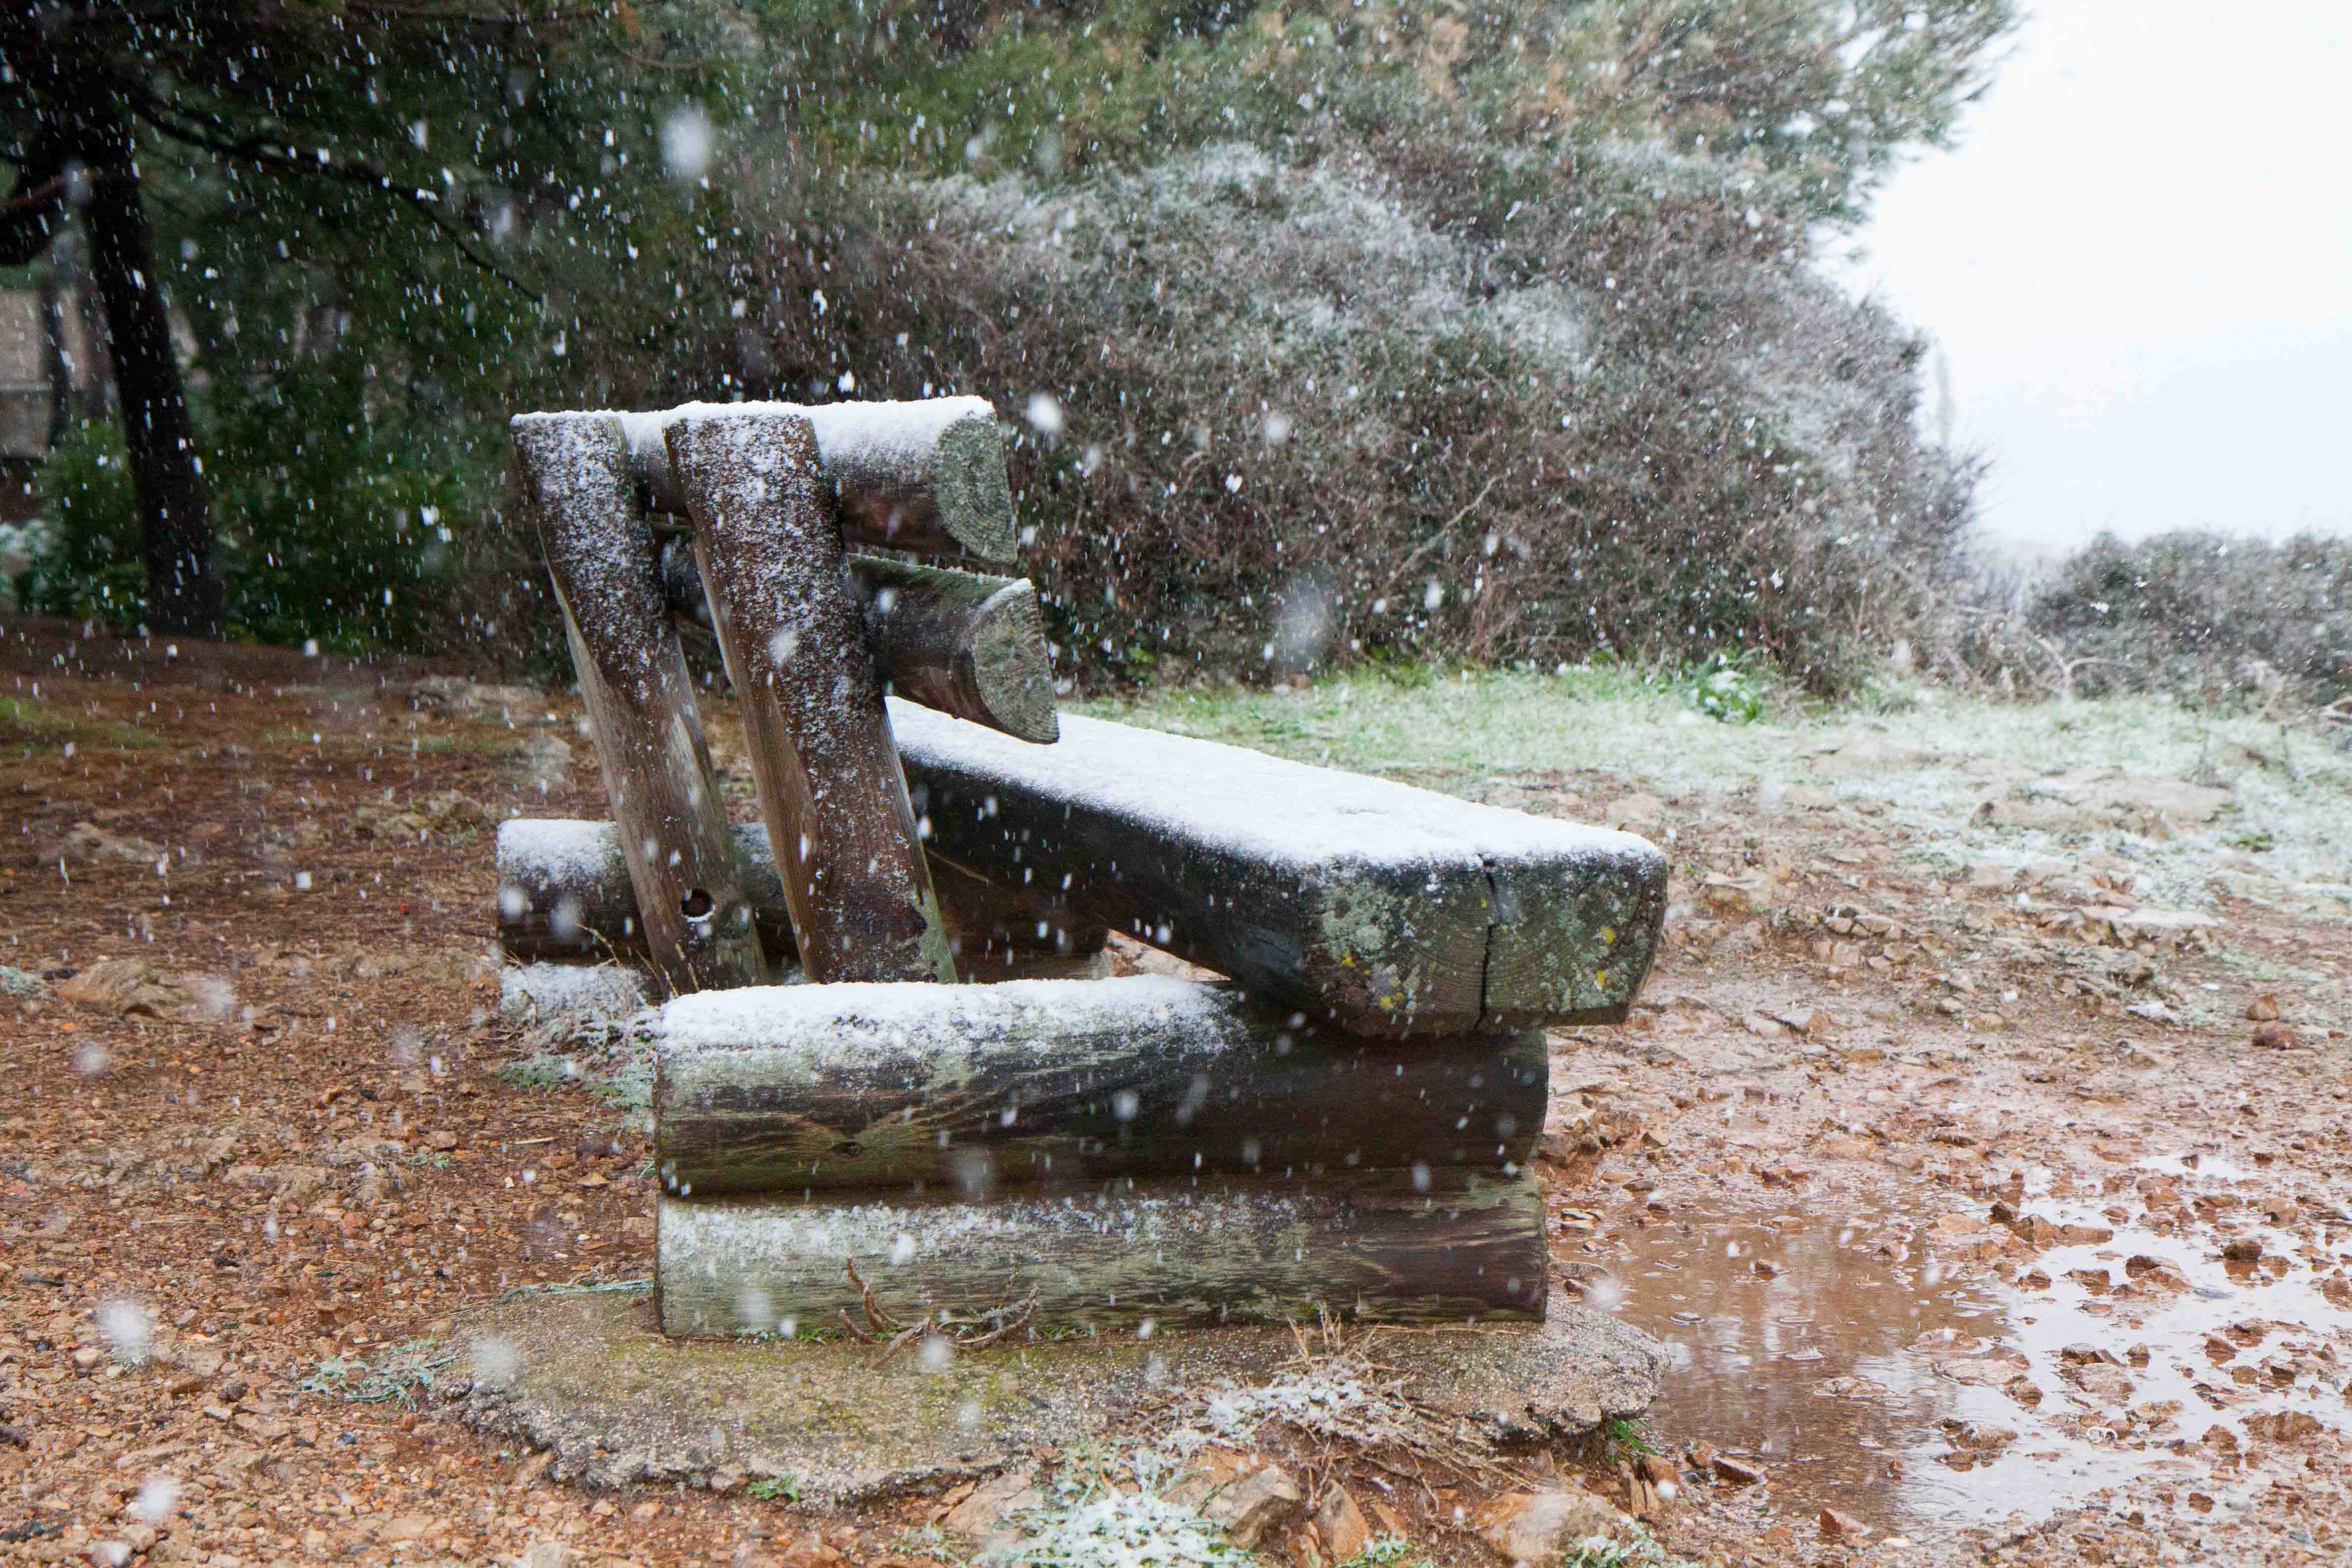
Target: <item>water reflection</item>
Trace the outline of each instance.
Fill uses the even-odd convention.
[[[1701,1441],[1763,1468],[1773,1501],[1792,1513],[1832,1506],[1885,1530],[2038,1517],[2126,1481],[2176,1472],[2226,1505],[2235,1462],[2223,1462],[2218,1489],[2209,1456],[2254,1442],[2248,1428],[2295,1412],[2333,1428],[2346,1426],[2345,1397],[2308,1352],[2333,1339],[2352,1347],[2352,1313],[2329,1304],[2315,1281],[2339,1260],[2300,1256],[2292,1238],[2270,1233],[2263,1266],[2223,1263],[2217,1246],[2151,1230],[2136,1211],[2126,1221],[2042,1199],[2032,1213],[2113,1235],[2102,1241],[2006,1251],[2000,1230],[1940,1235],[1926,1228],[1934,1215],[1850,1211],[1843,1217],[1699,1207],[1624,1220],[1595,1257],[1612,1274],[1587,1286],[1622,1289],[1619,1311],[1670,1344],[1674,1368],[1650,1424],[1675,1446]],[[2174,1445],[2203,1443],[2195,1458],[2174,1453]],[[2230,1179],[2208,1165],[2203,1183]]]

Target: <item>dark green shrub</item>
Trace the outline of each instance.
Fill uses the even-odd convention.
[[[321,363],[293,367],[245,396],[209,399],[198,426],[222,554],[232,637],[347,651],[419,647],[444,615],[457,561],[457,532],[482,482],[464,456],[393,407],[373,406],[354,366]],[[45,531],[17,591],[28,612],[94,617],[126,631],[142,624],[144,577],[137,520],[118,427],[86,422],[72,429],[42,472]]]

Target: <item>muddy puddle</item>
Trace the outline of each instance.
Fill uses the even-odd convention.
[[[1664,1449],[1701,1441],[1762,1471],[1773,1503],[1800,1517],[1832,1507],[1893,1531],[2041,1518],[2132,1481],[2135,1505],[2224,1516],[2262,1491],[2244,1459],[2256,1447],[2348,1427],[2346,1375],[2352,1363],[2352,1299],[2338,1278],[2335,1305],[2319,1285],[2352,1251],[2342,1224],[2300,1226],[2334,1238],[2323,1246],[2287,1234],[2296,1216],[2239,1194],[2248,1172],[2191,1158],[2146,1161],[2121,1194],[2071,1194],[2030,1172],[2012,1211],[2049,1226],[2023,1238],[1981,1221],[1990,1205],[1932,1193],[1910,1207],[1842,1193],[1794,1195],[1779,1206],[1675,1205],[1664,1218],[1639,1206],[1606,1215],[1586,1291],[1670,1344],[1675,1367],[1647,1424]]]

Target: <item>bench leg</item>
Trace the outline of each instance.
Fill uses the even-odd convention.
[[[609,414],[527,416],[513,424],[517,451],[555,587],[650,955],[668,989],[678,992],[765,984],[769,977],[682,653],[660,584],[656,539],[634,492],[620,422]]]
[[[742,705],[752,765],[806,977],[814,982],[954,980],[955,969],[866,639],[863,610],[847,577],[843,543],[824,492],[824,477],[810,421],[795,411],[715,406],[679,416],[666,431],[673,474],[695,525],[698,557],[722,654]]]

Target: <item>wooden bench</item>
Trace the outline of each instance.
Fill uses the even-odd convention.
[[[672,1333],[860,1332],[851,1307],[920,1322],[1044,1329],[1340,1313],[1393,1321],[1541,1317],[1546,1291],[1541,1200],[1526,1168],[1549,1093],[1543,1026],[1621,1018],[1653,956],[1664,912],[1666,862],[1647,842],[1182,737],[1054,713],[1043,626],[1026,582],[850,552],[850,544],[1003,561],[1013,538],[999,439],[984,403],[691,405],[659,415],[557,414],[516,420],[517,454],[537,512],[615,820],[506,823],[499,832],[499,937],[516,957],[641,957],[671,999],[636,1025],[655,1044],[660,1321]],[[681,635],[715,637],[742,711],[762,824],[730,824],[685,668]],[[1093,954],[1113,929],[1231,977],[1229,985],[1149,978],[950,983]]]

